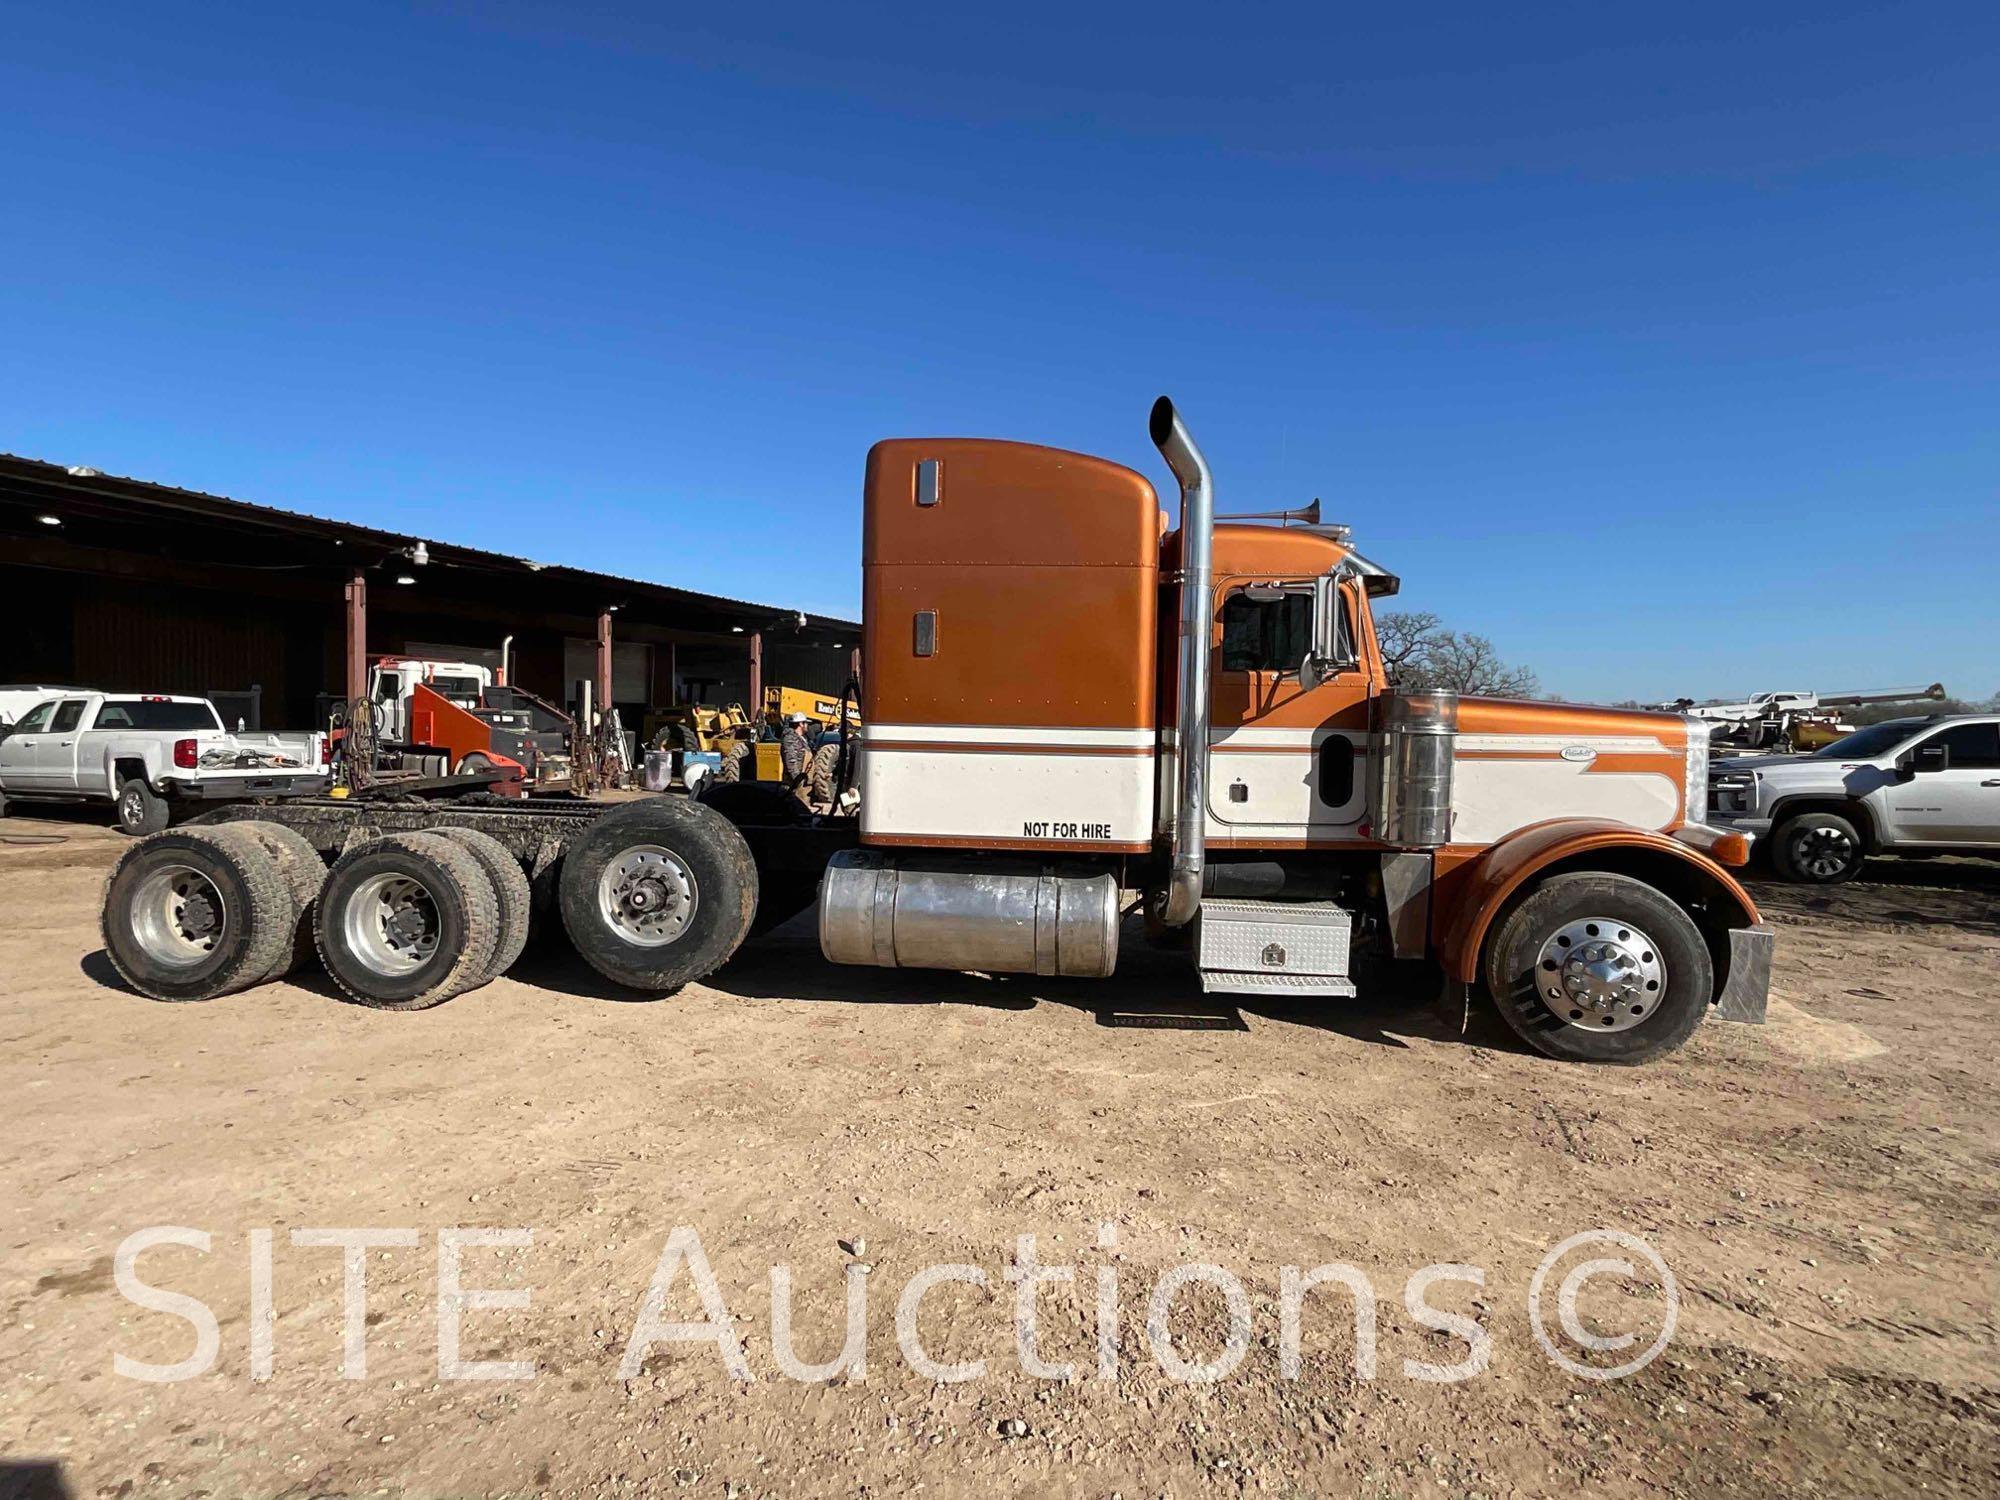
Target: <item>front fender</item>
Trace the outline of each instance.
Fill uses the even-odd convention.
[[[1439,957],[1448,976],[1469,984],[1477,979],[1480,954],[1488,929],[1510,898],[1540,874],[1560,865],[1567,869],[1613,868],[1633,852],[1652,860],[1670,860],[1712,898],[1731,928],[1755,926],[1762,921],[1752,898],[1720,864],[1695,847],[1668,835],[1608,820],[1575,818],[1552,820],[1522,828],[1492,844],[1449,876],[1451,916],[1442,929]]]

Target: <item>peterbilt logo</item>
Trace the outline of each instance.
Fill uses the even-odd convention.
[[[1560,751],[1561,758],[1566,761],[1586,763],[1594,761],[1598,752],[1592,747],[1585,745],[1568,745]]]

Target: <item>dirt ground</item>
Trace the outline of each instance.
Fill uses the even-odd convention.
[[[604,987],[557,943],[532,948],[514,975],[424,1014],[379,1013],[339,1003],[316,974],[201,1005],[157,1005],[120,988],[99,948],[97,904],[121,838],[93,824],[27,815],[0,822],[0,1201],[4,1206],[0,1494],[278,1496],[500,1494],[1658,1495],[2000,1494],[2000,1354],[1995,1308],[2000,1192],[2000,866],[1880,861],[1858,884],[1822,893],[1758,886],[1781,937],[1769,1026],[1706,1025],[1683,1054],[1638,1070],[1576,1068],[1529,1055],[1481,1018],[1463,1035],[1426,998],[1232,1009],[1203,1005],[1174,961],[1132,944],[1119,978],[1101,985],[830,968],[806,919],[747,950],[710,984],[649,1004]],[[1556,1364],[1534,1337],[1528,1289],[1543,1256],[1571,1235],[1603,1227],[1642,1237],[1676,1280],[1677,1320],[1660,1357],[1624,1378],[1589,1380]],[[620,1368],[670,1233],[696,1231],[752,1381],[732,1380],[717,1341],[656,1344],[632,1380]],[[1542,1287],[1550,1344],[1591,1369],[1641,1353],[1664,1327],[1669,1294],[1657,1276],[1587,1275],[1573,1325],[1601,1339],[1637,1332],[1622,1352],[1567,1345],[1554,1290],[1589,1250],[1562,1259]],[[529,1244],[462,1250],[464,1287],[529,1290],[528,1306],[465,1309],[462,1358],[524,1362],[530,1380],[440,1378],[440,1230],[525,1228]],[[171,1384],[131,1379],[113,1361],[179,1362],[198,1344],[190,1322],[120,1294],[113,1259],[128,1235],[158,1224],[206,1231],[210,1249],[162,1245],[137,1259],[144,1282],[206,1302],[220,1326],[213,1368]],[[866,1265],[866,1370],[812,1383],[787,1376],[775,1355],[770,1267],[791,1266],[798,1360],[829,1361],[840,1342],[844,1267]],[[1211,1384],[1170,1379],[1166,1362],[1217,1360],[1229,1331],[1224,1291],[1196,1280],[1171,1301],[1164,1357],[1147,1342],[1147,1303],[1164,1272],[1201,1261],[1243,1284],[1250,1325],[1242,1361]],[[1281,1267],[1348,1262],[1379,1301],[1375,1370],[1359,1374],[1354,1294],[1331,1284],[1305,1298],[1300,1367],[1282,1370]],[[366,1251],[365,1379],[343,1378],[343,1252],[290,1241],[294,1229],[405,1228],[412,1243]],[[1041,1359],[1075,1363],[1070,1380],[1028,1374],[1011,1329],[1015,1237],[1033,1234],[1041,1262],[1076,1274],[1039,1292]],[[921,1301],[920,1338],[933,1361],[988,1360],[979,1377],[939,1382],[900,1351],[896,1305],[912,1275],[939,1262],[980,1267],[989,1285],[944,1281]],[[269,1379],[252,1378],[253,1231],[273,1231]],[[1482,1268],[1417,1293],[1467,1324],[1426,1329],[1404,1303],[1411,1276],[1435,1262]],[[1117,1378],[1097,1378],[1100,1277],[1116,1286]],[[683,1264],[658,1316],[705,1317]],[[1453,1383],[1419,1379],[1405,1362],[1463,1366],[1479,1346],[1487,1367]]]

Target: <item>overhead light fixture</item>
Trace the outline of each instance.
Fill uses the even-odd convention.
[[[427,565],[430,560],[426,543],[419,541],[413,548],[409,549],[408,555],[414,564],[421,567]]]
[[[395,580],[398,585],[414,585],[417,580],[413,575],[407,574],[399,574]]]
[[[744,627],[739,625],[731,626],[732,633],[744,633]]]
[[[40,524],[52,527],[58,527],[63,524],[61,518],[53,514],[40,514],[36,517]]]
[[[66,472],[73,477],[101,477],[101,471],[87,465],[71,465],[66,467]]]

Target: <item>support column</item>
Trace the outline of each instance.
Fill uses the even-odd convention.
[[[862,664],[862,649],[858,646],[852,649],[850,656],[850,676],[858,682],[861,678]]]
[[[597,624],[596,663],[596,709],[601,714],[609,713],[612,704],[612,650],[611,613],[606,610],[600,612]]]
[[[750,702],[746,705],[753,723],[761,722],[763,695],[763,634],[759,631],[751,634],[749,640],[749,666]]]
[[[367,611],[366,577],[363,571],[356,569],[345,586],[345,696],[350,703],[367,696],[366,627]]]

